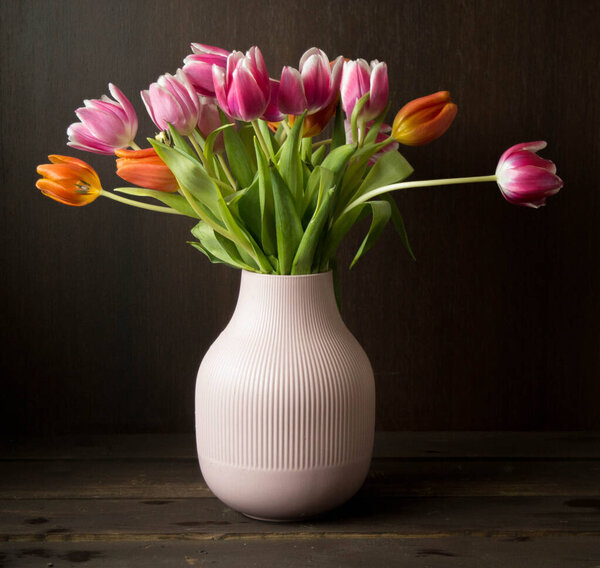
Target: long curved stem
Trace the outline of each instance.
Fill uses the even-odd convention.
[[[179,215],[184,215],[184,214],[169,207],[157,206],[122,197],[101,189],[100,195],[111,199],[115,201],[139,208],[153,211],[163,213]]]

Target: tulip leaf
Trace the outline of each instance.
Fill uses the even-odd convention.
[[[245,151],[251,167],[254,176],[257,166],[254,153],[254,138],[256,137],[256,133],[253,126],[250,124],[245,124],[238,129],[238,133],[244,145]]]
[[[232,123],[229,123],[217,128],[210,133],[207,137],[205,142],[204,151],[204,156],[208,159],[213,159],[214,155],[214,150],[213,152],[214,145],[219,134],[226,129],[236,126]]]
[[[254,174],[251,166],[252,162],[249,157],[245,146],[238,132],[234,128],[230,128],[223,131],[225,147],[230,169],[242,189],[248,186],[253,182]]]
[[[114,191],[117,192],[136,196],[153,198],[161,202],[175,210],[187,216],[194,218],[198,218],[198,216],[193,210],[190,205],[184,197],[176,193],[172,193],[144,188],[123,187],[121,188],[115,188]]]
[[[345,168],[351,158],[356,150],[356,144],[346,144],[341,146],[340,146],[330,152],[321,164],[323,168],[330,170],[333,174],[336,185],[338,185]]]
[[[405,227],[403,218],[393,197],[389,192],[380,196],[390,204],[391,210],[391,216],[392,222],[397,233],[412,259],[416,262],[416,258],[412,250]]]
[[[277,243],[277,255],[279,263],[279,274],[289,274],[297,251],[303,235],[302,225],[296,210],[293,197],[283,178],[275,168],[270,168],[275,210],[276,231]]]
[[[368,231],[357,252],[350,266],[351,269],[361,257],[363,255],[372,247],[381,234],[391,216],[391,207],[388,201],[382,200],[369,202],[366,204],[371,207],[372,219],[371,224]]]
[[[177,148],[172,148],[153,139],[149,139],[156,152],[169,168],[175,176],[180,186],[188,191],[207,209],[210,211],[215,220],[221,223],[222,220],[218,203],[219,198],[222,198],[218,188],[205,171],[197,160]]]
[[[296,118],[294,124],[281,148],[281,155],[279,161],[279,172],[287,186],[295,203],[299,203],[299,200],[302,193],[302,184],[303,176],[300,155],[300,143],[303,123],[306,114],[306,110],[303,115]]]
[[[312,217],[316,209],[317,199],[323,190],[332,187],[334,175],[332,171],[322,166],[317,166],[311,174],[307,182],[301,212],[301,217],[304,218],[307,213]]]
[[[414,171],[412,167],[404,157],[398,151],[391,151],[386,153],[371,167],[369,172],[356,192],[352,197],[352,200],[374,189],[402,181]]]
[[[275,139],[269,127],[267,122],[259,119],[257,121],[259,129],[268,148],[270,155],[274,155],[279,149],[279,145]]]
[[[345,118],[345,114],[342,106],[342,102],[340,98],[337,108],[335,118],[333,131],[331,145],[331,150],[335,150],[337,148],[346,144]]]
[[[324,194],[318,203],[314,213],[303,235],[293,262],[291,271],[291,275],[310,274],[313,263],[316,249],[322,237],[323,230],[329,218],[331,199],[334,193],[334,188],[329,188]]]
[[[321,164],[325,155],[326,148],[325,145],[322,145],[317,148],[317,150],[312,154],[311,158],[311,162],[313,166],[317,166]]]
[[[352,227],[360,218],[365,206],[364,203],[355,207],[336,220],[334,222],[327,234],[321,260],[321,269],[324,270],[335,257],[340,243]]]
[[[240,256],[234,243],[215,232],[207,223],[200,221],[191,231],[193,235],[200,241],[201,249],[214,262],[211,257],[215,258],[219,262],[237,268],[241,268],[252,271],[256,271],[256,267],[253,267],[245,263]]]
[[[260,236],[260,243],[267,256],[275,255],[277,250],[274,205],[272,183],[267,160],[260,148],[258,141],[255,138],[255,152],[257,160],[258,170],[259,194],[260,219],[261,223]]]
[[[195,159],[197,159],[197,156],[195,152],[188,143],[183,137],[172,125],[173,124],[168,123],[169,134],[173,142],[174,147],[184,152]]]
[[[259,180],[257,176],[252,184],[246,189],[241,192],[241,196],[235,202],[239,216],[245,226],[253,236],[256,239],[260,242],[261,236],[261,217],[259,187]],[[232,202],[228,203],[231,207]]]
[[[391,105],[389,100],[385,108],[375,119],[364,139],[364,144],[372,144],[376,142],[377,135],[379,134],[382,125],[386,115]]]

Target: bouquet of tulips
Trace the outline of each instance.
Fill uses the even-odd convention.
[[[372,246],[390,220],[410,252],[402,217],[390,193],[403,188],[496,181],[507,201],[536,208],[563,186],[553,163],[536,155],[546,142],[521,143],[504,152],[493,175],[476,177],[408,182],[404,181],[414,170],[398,151],[399,145],[423,145],[439,137],[448,129],[458,111],[446,90],[409,102],[396,115],[391,126],[384,121],[389,108],[387,66],[382,62],[336,58],[332,63],[321,49],[311,48],[301,57],[298,68],[284,66],[279,81],[270,77],[258,46],[245,53],[192,43],[192,52],[175,75],[165,74],[140,94],[158,133],[143,150],[134,142],[139,121],[129,100],[116,86],[109,84],[110,97],[84,101],[85,106],[75,111],[79,121],[68,127],[69,146],[94,153],[116,155],[116,174],[135,187],[119,187],[110,192],[102,189],[98,176],[90,165],[73,157],[50,155],[50,164],[39,165],[37,187],[46,195],[67,205],[87,205],[100,196],[145,209],[194,218],[192,245],[214,262],[251,271],[272,274],[306,274],[327,271],[335,266],[336,253],[343,238],[357,221],[370,214],[371,224],[353,260],[352,265]],[[146,197],[163,205],[148,203]]]

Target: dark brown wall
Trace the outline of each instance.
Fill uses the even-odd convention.
[[[282,3],[251,1],[215,2],[124,0],[6,0],[0,4],[1,110],[2,147],[1,268],[2,430],[14,433],[180,431],[193,429],[193,391],[196,367],[206,349],[228,320],[235,303],[239,273],[210,263],[186,244],[190,222],[135,210],[103,200],[83,209],[65,207],[43,198],[35,188],[35,165],[44,162],[48,153],[67,153],[89,160],[99,171],[107,189],[117,184],[111,159],[67,150],[65,131],[82,99],[98,97],[112,80],[130,96],[140,114],[142,135],[154,133],[137,94],[160,74],[180,66],[192,40],[241,50],[258,43],[274,76],[284,63],[296,65],[303,50],[317,44],[331,56],[377,58],[388,63],[395,110],[412,98],[448,88],[461,109],[448,135],[428,146],[405,151],[420,178],[491,174],[502,150],[517,142],[545,138],[566,188],[538,212],[508,205],[493,184],[409,191],[398,196],[418,261],[410,261],[391,230],[351,272],[342,269],[343,316],[370,356],[377,375],[379,429],[600,429],[600,236],[599,150],[600,110],[600,3],[596,1],[366,1]],[[346,267],[362,235],[355,232],[343,252]]]

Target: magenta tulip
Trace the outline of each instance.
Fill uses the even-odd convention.
[[[114,84],[109,84],[109,91],[116,101],[105,95],[98,99],[84,101],[84,107],[78,108],[75,112],[81,122],[74,123],[69,126],[67,133],[69,139],[68,145],[77,149],[102,154],[113,154],[115,149],[128,147],[133,141],[137,132],[138,120],[134,109],[127,97]]]
[[[342,74],[343,58],[339,56],[331,65],[327,56],[321,49],[314,47],[304,53],[300,60],[299,70],[288,66],[284,67],[282,71],[278,99],[278,105],[281,112],[285,114],[300,115],[307,109],[309,115],[317,112],[328,106],[338,93]]]
[[[216,65],[225,69],[230,52],[221,48],[195,43],[191,43],[193,54],[187,56],[184,60],[184,65],[183,70],[193,86],[200,95],[214,97],[215,93],[212,74],[212,66]]]
[[[213,64],[212,70],[215,92],[219,105],[224,112],[235,119],[249,122],[262,116],[266,110],[270,99],[270,83],[268,73],[261,53],[258,47],[254,46],[247,51],[246,55],[240,52],[233,52],[228,56],[225,68]]]
[[[181,135],[190,135],[198,123],[199,111],[198,95],[182,70],[178,69],[175,76],[168,74],[162,75],[156,82],[151,84],[149,89],[141,92],[141,96],[148,112],[156,126],[165,131],[170,123]]]
[[[497,182],[504,197],[511,203],[536,208],[545,205],[546,198],[557,193],[563,187],[563,181],[556,174],[556,167],[553,162],[539,157],[536,152],[546,147],[547,143],[542,141],[517,144],[510,148],[502,154],[496,170]]]
[[[268,81],[270,81],[270,99],[267,108],[261,117],[264,120],[270,122],[279,122],[283,120],[286,115],[282,113],[279,109],[278,104],[278,94],[280,86],[280,82],[272,78]]]
[[[358,60],[344,62],[341,84],[340,88],[343,108],[347,116],[350,117],[357,101],[369,91],[370,96],[368,101],[360,112],[360,118],[365,121],[374,120],[385,108],[388,100],[389,90],[387,67],[385,63],[374,60],[369,64],[363,58]]]

